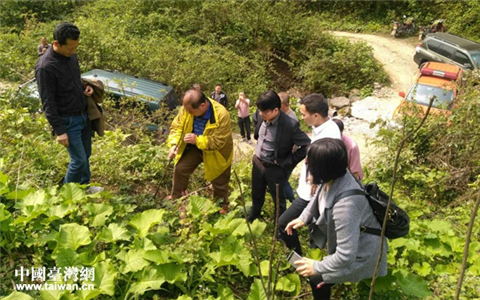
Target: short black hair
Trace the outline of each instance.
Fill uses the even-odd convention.
[[[280,109],[281,107],[281,100],[277,93],[273,91],[268,91],[261,94],[256,102],[257,107],[260,111],[273,110],[276,108]]]
[[[67,39],[75,40],[75,41],[79,39],[80,33],[78,27],[73,24],[66,22],[65,22],[56,26],[54,30],[53,37],[60,45],[66,45],[67,43]]]
[[[341,139],[325,138],[321,138],[310,145],[308,149],[307,158],[307,165],[308,171],[313,177],[313,184],[322,184],[336,179],[346,174],[348,165],[348,160],[347,151],[344,143]]]
[[[190,104],[193,109],[197,109],[201,104],[206,102],[207,101],[207,97],[200,91],[198,91],[194,89],[190,89],[185,92],[183,99],[183,103],[186,104],[184,103]]]
[[[219,83],[218,82],[215,86],[215,87],[220,86],[221,87],[223,86]]]
[[[328,100],[325,98],[323,94],[319,93],[315,93],[306,96],[299,101],[300,104],[305,106],[305,109],[311,114],[317,113],[321,115],[323,117],[327,117],[329,108],[328,104]]]
[[[344,128],[344,124],[342,120],[341,122],[341,120],[337,118],[333,118],[332,121],[336,123],[341,133],[343,133]]]

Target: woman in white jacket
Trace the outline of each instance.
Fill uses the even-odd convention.
[[[308,224],[313,224],[311,235],[317,247],[323,248],[327,245],[328,256],[323,257],[320,261],[304,258],[295,263],[297,267],[296,271],[301,275],[309,278],[315,300],[330,300],[331,286],[336,283],[354,282],[373,277],[374,271],[380,248],[380,236],[361,232],[360,226],[376,228],[381,228],[365,196],[355,195],[340,199],[334,204],[334,197],[345,190],[358,189],[359,185],[351,173],[347,172],[348,158],[344,142],[338,139],[325,138],[316,141],[310,145],[307,156],[308,164],[307,168],[313,184],[319,184],[315,197],[304,210],[300,217],[290,222],[285,229],[288,235],[292,233],[292,229],[296,229]],[[386,247],[384,247],[381,264],[378,275],[383,276],[387,274]]]

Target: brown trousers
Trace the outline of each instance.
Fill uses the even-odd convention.
[[[176,199],[182,197],[182,192],[187,189],[190,175],[195,171],[199,164],[203,162],[203,152],[194,146],[187,146],[182,155],[182,156],[174,168],[173,182],[172,195],[172,199]],[[230,179],[231,169],[231,165],[225,171],[211,182],[213,189],[213,194],[214,198],[222,199],[224,204],[228,203],[228,187]]]

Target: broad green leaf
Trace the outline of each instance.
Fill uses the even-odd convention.
[[[3,195],[9,192],[10,191],[7,182],[8,184],[8,176],[2,172],[0,172],[0,195]]]
[[[148,210],[134,216],[132,220],[128,223],[136,228],[140,238],[144,238],[147,234],[150,228],[154,225],[162,222],[162,218],[165,210],[155,210],[151,209],[153,210]]]
[[[64,218],[65,216],[77,210],[78,209],[75,205],[69,204],[59,204],[61,205],[52,206],[46,211],[46,215],[49,217],[49,221],[51,221]]]
[[[184,265],[173,263],[167,263],[169,264],[165,264],[157,266],[156,268],[159,274],[161,274],[167,282],[171,283],[175,283],[184,282],[187,280],[187,273],[182,273]]]
[[[216,299],[227,300],[234,300],[235,298],[232,290],[228,287],[226,287],[219,285],[217,290],[218,298]]]
[[[156,269],[148,269],[141,273],[141,277],[137,279],[137,281],[132,284],[128,292],[134,294],[141,295],[150,290],[158,290],[165,281],[162,275],[158,273]]]
[[[80,260],[82,265],[87,266],[91,266],[97,263],[97,262],[105,260],[106,257],[105,252],[101,252],[101,253],[97,255],[97,252],[90,251],[86,251],[78,255],[79,260]]]
[[[95,227],[104,225],[106,220],[113,212],[113,207],[110,205],[103,203],[90,203],[86,205],[85,206],[87,211],[88,211],[94,216],[92,222],[89,224],[94,227]]]
[[[218,211],[217,206],[208,199],[203,197],[195,196],[190,196],[189,198],[189,202],[185,210],[195,218],[198,218],[205,214],[207,215],[215,213]]]
[[[317,260],[321,261],[323,257],[324,254],[321,249],[316,248],[314,249],[308,249],[308,253],[306,257],[307,257],[313,260]]]
[[[422,262],[421,265],[418,263],[414,263],[412,267],[412,271],[413,270],[419,275],[423,277],[427,277],[431,272],[432,270],[430,264],[429,264],[426,262]]]
[[[176,300],[192,300],[192,298],[187,295],[181,295],[183,296],[179,296]]]
[[[147,238],[142,239],[143,243],[142,249],[146,251],[157,250],[157,248],[153,242],[149,239]]]
[[[232,220],[229,225],[230,225],[230,229],[232,230],[232,235],[237,236],[243,236],[249,232],[247,224],[244,219],[237,218],[237,219]]]
[[[158,250],[149,250],[148,252],[147,250],[144,256],[144,259],[154,262],[156,264],[164,264],[168,262],[169,262],[169,256],[167,252],[166,251]]]
[[[141,249],[139,250],[131,250],[126,253],[124,258],[125,266],[122,271],[122,274],[126,274],[130,272],[135,272],[141,270],[150,264],[150,262],[146,261],[143,257],[145,253],[145,251]]]
[[[262,235],[266,227],[266,223],[262,222],[257,219],[251,224],[251,228],[252,232],[255,237],[258,237]]]
[[[38,190],[36,191],[28,194],[18,205],[20,207],[32,206],[36,206],[45,204],[46,200],[46,194],[44,190]]]
[[[91,242],[90,233],[87,227],[79,225],[75,223],[70,223],[68,224],[64,224],[60,226],[60,230],[58,235],[56,239],[58,243],[57,247],[66,248],[70,248],[76,251],[80,246],[87,245]]]
[[[97,299],[98,297],[101,293],[100,291],[96,289],[92,290],[86,289],[88,290],[77,290],[75,293],[75,295],[79,297],[82,300],[84,300]]]
[[[119,240],[126,240],[126,241],[130,240],[131,236],[129,232],[122,226],[116,223],[110,223],[107,227],[103,227],[101,232],[100,239],[106,242],[115,242]]]
[[[33,300],[35,299],[25,293],[17,292],[16,291],[12,293],[11,294],[4,298],[1,299],[5,300]]]
[[[106,294],[113,297],[115,290],[115,279],[118,274],[110,260],[106,261],[102,261],[94,266],[95,270],[95,286],[102,294]]]
[[[264,290],[260,280],[259,279],[255,279],[253,284],[252,284],[250,293],[247,299],[248,300],[265,300],[268,298],[267,297]]]
[[[73,183],[68,183],[63,185],[60,191],[59,195],[65,200],[69,202],[71,201],[74,203],[81,202],[85,201],[85,193],[77,184]]]
[[[280,278],[279,279],[276,284],[276,290],[279,291],[292,292],[296,291],[297,287],[297,283],[296,282],[292,282],[290,278],[286,276]]]
[[[12,226],[11,226],[14,220],[9,211],[8,211],[3,203],[0,203],[0,229],[2,233],[4,233],[11,230],[14,227]]]
[[[69,248],[60,248],[56,253],[56,254],[51,256],[55,258],[57,267],[70,267],[75,266],[80,263],[79,262],[78,255],[73,249]]]
[[[452,226],[449,222],[441,220],[435,220],[435,222],[429,222],[426,224],[430,231],[437,232],[450,235],[451,236],[455,235],[454,234],[454,231],[452,230]]]
[[[239,260],[237,266],[240,270],[246,276],[250,276],[250,266],[252,263],[252,257],[250,253],[246,254],[239,254]]]
[[[453,251],[457,253],[463,253],[463,251],[465,244],[465,238],[454,237],[450,237],[449,240],[449,244],[452,250]]]
[[[376,278],[374,290],[376,292],[386,292],[398,288],[394,286],[397,279],[395,276],[391,275],[390,269],[389,272],[386,276],[378,277]],[[371,285],[371,279],[367,279],[363,281],[369,286]]]
[[[23,199],[30,194],[36,190],[33,189],[28,189],[24,190],[15,190],[5,195],[5,198],[8,199],[12,200],[15,199],[19,200]]]
[[[432,293],[429,289],[426,281],[421,277],[417,275],[412,274],[402,270],[401,270],[393,275],[397,278],[397,282],[399,286],[405,294],[422,298],[432,295]]]
[[[264,260],[260,262],[260,269],[263,277],[267,277],[268,275],[268,273],[270,269],[269,261],[268,260]]]
[[[49,287],[46,289],[42,288],[40,292],[41,298],[43,300],[56,300],[60,299],[63,295],[69,294],[72,292],[67,290],[62,290],[52,282],[48,282],[45,284]]]

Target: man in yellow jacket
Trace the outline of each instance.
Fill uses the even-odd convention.
[[[175,159],[175,165],[173,178],[172,199],[180,198],[183,192],[187,188],[190,176],[200,163],[204,162],[205,180],[212,183],[214,198],[223,199],[221,213],[228,213],[228,186],[230,178],[233,153],[233,143],[230,118],[229,112],[220,104],[206,97],[202,92],[193,89],[186,92],[183,99],[183,104],[171,125],[168,143],[170,149],[168,155],[170,159]]]

